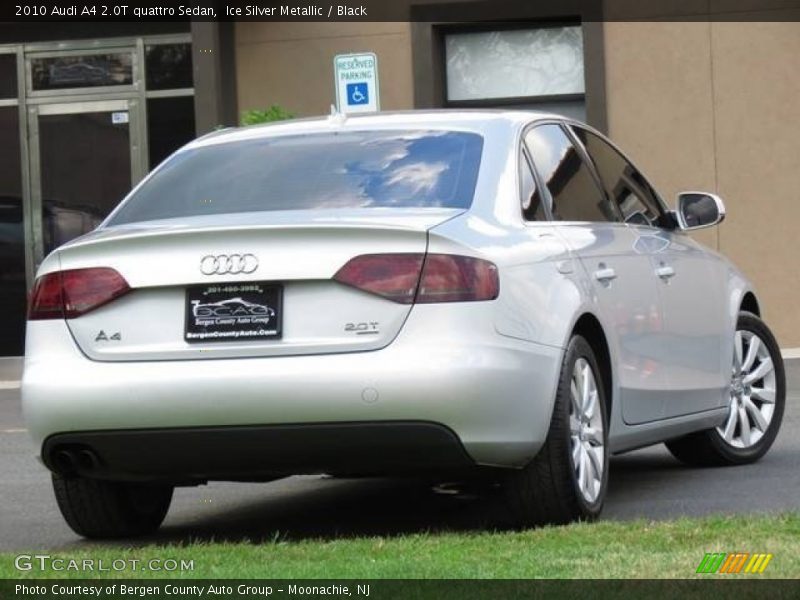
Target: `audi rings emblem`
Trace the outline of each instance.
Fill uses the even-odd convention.
[[[252,254],[231,254],[207,255],[202,258],[200,265],[201,272],[206,275],[245,274],[253,273],[258,267],[258,259]]]

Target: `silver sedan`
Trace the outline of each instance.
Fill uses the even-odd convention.
[[[52,472],[56,497],[67,523],[87,537],[131,536],[157,529],[168,509],[173,487],[215,480],[265,481],[295,473],[480,475],[502,484],[508,514],[518,526],[597,518],[607,491],[609,455],[663,442],[680,461],[702,465],[744,464],[761,458],[777,436],[784,408],[785,386],[781,356],[750,282],[727,259],[695,242],[686,232],[720,223],[726,215],[720,198],[694,191],[681,194],[671,211],[638,168],[603,136],[581,122],[532,112],[429,112],[303,120],[213,133],[184,147],[151,172],[95,231],[54,251],[41,265],[31,299],[22,390],[25,418],[42,461]]]

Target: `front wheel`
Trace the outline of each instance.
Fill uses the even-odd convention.
[[[512,519],[516,526],[562,524],[579,520],[594,520],[599,516],[604,502],[608,480],[608,425],[607,406],[602,378],[593,350],[584,338],[575,335],[569,342],[563,360],[548,436],[540,452],[524,469],[512,473],[504,486]]]
[[[785,404],[785,375],[782,357],[776,340],[764,322],[755,315],[743,311],[739,316],[733,342],[734,347],[727,416],[720,426],[667,442],[666,446],[675,457],[689,465],[706,466],[737,465],[751,463],[761,458],[773,444],[781,425]]]

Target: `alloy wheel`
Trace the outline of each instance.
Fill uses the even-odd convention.
[[[728,416],[724,424],[716,428],[719,435],[730,445],[737,448],[748,448],[757,444],[768,430],[775,410],[776,390],[776,379],[775,368],[767,345],[756,333],[746,330],[737,330],[734,339],[734,353]]]
[[[575,479],[582,496],[589,503],[596,502],[602,487],[605,460],[604,427],[596,378],[589,362],[583,358],[579,358],[574,364],[570,385],[570,413],[569,417],[572,461]]]

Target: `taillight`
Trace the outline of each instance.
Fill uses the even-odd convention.
[[[439,254],[428,254],[425,259],[421,281],[415,303],[483,301],[496,299],[499,293],[499,282],[497,268],[493,263],[480,259],[463,256]]]
[[[364,255],[353,258],[335,274],[334,279],[339,282],[386,298],[402,304],[411,304],[414,300],[425,254],[381,254],[379,255]]]
[[[47,274],[37,279],[30,297],[28,311],[28,320],[34,320],[63,318],[63,297],[60,271]]]
[[[112,268],[88,268],[60,271],[47,274],[37,279],[32,292],[28,312],[28,320],[75,318],[87,313],[127,293],[130,289],[124,278]]]
[[[334,277],[336,281],[386,298],[402,304],[477,301],[494,300],[499,294],[499,283],[496,266],[491,262],[471,257],[441,254],[377,254],[359,256],[352,259],[339,270]]]

